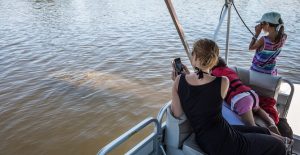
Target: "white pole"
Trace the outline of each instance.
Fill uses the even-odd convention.
[[[227,25],[227,29],[226,42],[225,57],[226,64],[228,65],[228,60],[229,46],[230,30],[231,15],[231,11],[232,1],[234,0],[226,0],[226,2],[228,10],[228,14]]]
[[[228,9],[226,6],[222,13],[222,15],[219,21],[219,23],[215,30],[214,35],[214,41],[216,42],[219,31],[222,24],[224,20],[226,15],[227,15],[227,9]]]

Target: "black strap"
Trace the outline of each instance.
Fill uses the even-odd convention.
[[[202,79],[203,78],[203,74],[209,74],[206,72],[204,72],[200,69],[196,67],[195,68],[196,72],[194,72],[198,75],[198,79]]]
[[[255,96],[251,90],[249,91],[248,91],[252,97],[254,102],[253,107],[257,106],[255,105],[258,104],[258,103]]]
[[[225,96],[225,101],[227,101],[230,94],[234,91],[236,91],[237,88],[243,85],[242,83],[239,84],[233,87],[230,85],[229,86],[230,88],[228,92],[227,93],[226,98]]]
[[[232,84],[238,81],[240,81],[240,79],[236,78],[238,79],[235,79],[229,82]]]

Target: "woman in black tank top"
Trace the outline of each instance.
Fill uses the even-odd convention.
[[[267,129],[258,127],[232,126],[223,118],[221,113],[223,100],[226,94],[229,84],[228,78],[222,77],[214,77],[209,74],[210,69],[217,63],[219,53],[219,49],[214,41],[206,39],[198,40],[194,45],[192,55],[193,56],[192,63],[193,66],[199,70],[195,73],[178,75],[174,81],[172,93],[172,100],[171,109],[176,118],[184,114],[186,115],[196,135],[196,141],[200,148],[210,155],[283,155],[286,153],[284,144],[279,139],[272,137]]]

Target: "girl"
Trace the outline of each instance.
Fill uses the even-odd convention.
[[[217,65],[213,67],[212,71],[212,75],[220,77],[220,76],[224,76],[228,78],[229,80],[229,87],[225,100],[228,105],[231,106],[231,110],[238,114],[246,125],[252,126],[256,126],[254,119],[253,114],[254,113],[261,117],[267,124],[269,129],[273,132],[277,134],[280,134],[274,122],[263,109],[259,107],[259,99],[257,94],[249,87],[243,84],[234,70],[230,69],[225,62],[221,57],[219,57]]]
[[[211,155],[254,155],[283,155],[286,153],[284,143],[276,138],[271,136],[269,131],[264,128],[256,127],[238,126],[241,132],[229,125],[226,120],[222,116],[221,111],[223,99],[225,98],[229,83],[228,79],[225,77],[214,77],[208,72],[217,64],[219,53],[219,49],[217,45],[214,41],[206,39],[201,39],[194,44],[192,54],[192,65],[200,70],[197,73],[183,74],[176,76],[176,73],[173,67],[173,77],[176,77],[173,86],[172,93],[171,111],[175,117],[179,117],[184,114],[186,115],[196,136],[196,142],[205,152]],[[185,71],[188,72],[185,67]]]
[[[287,36],[284,32],[284,28],[282,19],[280,14],[276,12],[268,12],[270,13],[265,13],[259,21],[256,22],[261,23],[255,26],[255,36],[253,37],[251,42],[249,46],[249,50],[256,50],[255,55],[252,62],[251,70],[253,70],[259,72],[273,75],[277,75],[276,62],[276,57],[280,54],[282,46],[283,46],[286,40]],[[257,38],[261,32],[262,29],[267,35],[261,37],[258,41]]]

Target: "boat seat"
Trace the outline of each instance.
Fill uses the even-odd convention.
[[[232,67],[232,68],[238,75],[243,84],[244,84],[252,88],[257,94],[262,96],[274,98],[276,100],[277,100],[281,82],[281,77],[279,76],[272,76],[268,74],[261,73],[254,71],[236,67]]]
[[[260,96],[269,97],[273,98],[277,101],[279,95],[279,91],[282,80],[283,79],[279,76],[274,76],[267,74],[261,73],[254,71],[236,67],[232,67],[233,70],[237,73],[243,84],[244,84],[250,87]],[[260,118],[254,115],[256,124],[259,126],[263,127],[267,127],[266,123]],[[277,106],[278,104],[276,104],[276,110],[278,108],[279,115],[282,116],[283,109],[286,106],[282,106],[282,104],[280,104],[281,106]]]
[[[172,113],[170,107],[168,107],[167,110],[167,117],[165,135],[165,142],[167,150],[167,154],[178,155],[186,154],[187,155],[205,155],[205,154],[198,146],[195,141],[195,136],[193,133],[189,123],[185,115],[183,115],[179,118],[175,118]],[[224,101],[222,109],[222,114],[229,124],[234,125],[244,125],[237,114],[236,114],[228,108]]]
[[[167,154],[178,155],[179,155],[183,154],[182,147],[183,142],[191,135],[192,131],[191,127],[185,115],[183,115],[179,118],[175,118],[173,115],[169,106],[167,109],[166,118],[166,124],[165,135],[164,139],[166,146],[167,150]]]
[[[200,148],[197,144],[195,140],[195,135],[194,133],[192,134],[184,141],[182,149],[184,154],[187,155],[207,155],[204,151],[200,149]]]
[[[197,144],[195,140],[195,134],[193,133],[189,123],[184,114],[181,118],[176,118],[172,115],[170,107],[167,110],[167,117],[165,135],[165,144],[167,149],[167,154],[178,155],[206,155],[206,154]],[[237,114],[230,110],[229,106],[224,102],[222,108],[222,114],[229,124],[234,125],[244,125],[244,124],[240,119],[240,118]],[[259,119],[259,124],[263,126],[263,121]]]

